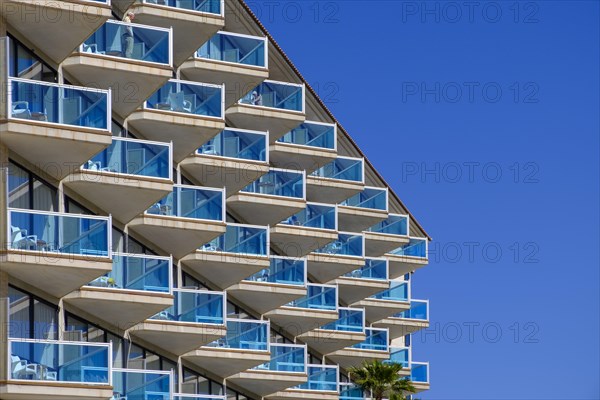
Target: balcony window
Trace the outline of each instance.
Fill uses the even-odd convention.
[[[222,32],[218,32],[207,42],[201,46],[197,53],[197,57],[246,65],[262,67],[267,67],[267,45],[266,38],[256,37]]]
[[[340,400],[365,400],[366,397],[363,395],[363,391],[360,388],[353,384],[340,384]]]
[[[429,303],[425,300],[411,300],[410,305],[410,309],[394,315],[394,317],[399,318],[419,320],[427,321],[429,320],[428,307]]]
[[[171,293],[171,282],[172,260],[166,257],[139,255],[124,255],[115,253],[113,256],[113,266],[111,272],[90,282],[87,286],[115,289],[132,290],[148,292]]]
[[[244,96],[240,101],[241,104],[266,107],[290,111],[304,112],[304,86],[298,84],[286,83],[271,81],[264,81]]]
[[[337,230],[337,211],[335,206],[315,204],[307,204],[305,208],[282,222],[284,224],[296,226],[301,226],[309,228],[313,228],[333,230]]]
[[[330,243],[315,251],[315,253],[334,255],[364,257],[364,238],[362,235],[340,234],[338,236],[338,240]]]
[[[409,283],[407,282],[391,281],[390,288],[375,295],[371,297],[375,299],[393,301],[408,301],[410,294]]]
[[[306,146],[334,150],[336,147],[336,125],[306,122],[282,136],[277,142],[303,146]]]
[[[285,372],[292,373],[306,373],[306,345],[280,344],[271,344],[270,347],[271,358],[270,362],[258,366],[253,368],[254,370],[265,371]]]
[[[157,27],[121,22],[119,21],[109,20],[95,32],[81,45],[80,52],[86,54],[109,56],[168,65],[172,65],[171,30]]]
[[[110,231],[111,222],[110,217],[87,216],[72,214],[14,209],[9,209],[7,223],[9,228],[10,236],[8,247],[14,250],[25,250],[42,251],[54,253],[92,256],[101,257],[110,257]]]
[[[388,265],[387,260],[383,259],[365,259],[365,266],[359,269],[350,272],[344,275],[344,277],[362,279],[384,280],[388,280]]]
[[[284,258],[272,256],[270,259],[270,268],[262,270],[246,279],[248,281],[264,283],[305,286],[306,282],[306,260],[302,259],[298,259]]]
[[[176,80],[172,79],[150,97],[145,103],[145,107],[157,110],[220,118],[224,118],[224,99],[223,86],[205,84]]]
[[[385,234],[396,235],[400,235],[404,236],[408,235],[408,216],[400,215],[390,215],[387,219],[376,224],[368,229],[369,232]]]
[[[147,371],[124,369],[113,369],[113,380],[114,394],[113,399],[119,400],[134,399],[171,399],[172,376],[170,372],[156,371]]]
[[[338,320],[325,325],[320,329],[337,331],[354,332],[364,332],[365,326],[365,317],[363,309],[339,308],[339,318]]]
[[[346,206],[370,209],[380,210],[387,211],[388,207],[387,200],[387,189],[373,188],[365,188],[363,191],[353,196],[346,200],[341,203],[342,206]]]
[[[150,214],[202,220],[219,221],[224,221],[224,193],[222,189],[201,188],[192,186],[175,185],[173,191],[149,208],[146,213]]]
[[[427,240],[419,238],[410,238],[409,243],[389,253],[396,255],[403,256],[409,256],[423,258],[427,258]]]
[[[261,321],[234,319],[227,319],[227,335],[223,338],[216,340],[206,346],[227,349],[231,348],[238,349],[268,351],[269,347],[268,339],[269,335],[269,325],[268,321]]]
[[[299,299],[293,301],[286,306],[310,309],[327,310],[336,310],[338,302],[337,286],[331,285],[327,285],[307,284],[307,295]]]
[[[225,297],[223,292],[216,292],[197,290],[173,289],[174,299],[174,305],[152,317],[152,319],[159,320],[194,323],[209,324],[216,324],[220,325],[224,324],[225,318]]]
[[[314,365],[307,365],[308,375],[308,381],[296,387],[297,389],[315,391],[327,391],[338,392],[338,366]]]
[[[226,229],[226,233],[201,247],[200,250],[207,251],[212,251],[241,254],[264,256],[268,255],[268,232],[267,228],[228,224]]]
[[[363,342],[353,345],[352,348],[367,350],[378,351],[388,351],[388,329],[365,328],[366,339]]]
[[[342,158],[340,157],[335,160],[318,169],[311,174],[313,176],[322,178],[342,180],[362,183],[364,181],[363,168],[363,159],[347,158]]]
[[[170,143],[163,143],[127,138],[113,137],[111,145],[83,165],[83,170],[124,174],[166,179],[172,180],[172,149]]]
[[[223,5],[223,0],[141,0],[147,4],[156,4],[191,11],[222,15]],[[107,1],[105,0],[95,0],[98,1]]]
[[[287,170],[271,169],[267,174],[263,175],[258,179],[242,189],[242,192],[270,195],[275,196],[305,199],[305,177],[304,172]]]
[[[260,132],[246,131],[230,129],[226,129],[220,133],[197,150],[197,155],[207,155],[225,157],[246,160],[259,161],[268,162],[267,142],[266,133]]]
[[[57,124],[87,128],[107,130],[111,112],[109,92],[105,90],[93,89],[14,78],[9,78],[9,89],[8,106],[10,118],[46,122]]]

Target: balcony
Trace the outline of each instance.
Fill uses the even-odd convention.
[[[365,328],[366,339],[361,342],[328,355],[327,358],[336,363],[342,368],[346,370],[352,367],[358,367],[365,361],[379,360],[381,361],[389,359],[389,345],[388,330],[384,328]]]
[[[18,209],[8,208],[3,229],[9,236],[6,241],[6,247],[0,251],[0,263],[4,272],[35,287],[40,288],[53,296],[59,298],[111,270],[112,265],[111,258],[111,218],[73,214]]]
[[[224,292],[214,292],[203,290],[173,289],[174,301],[170,307],[158,313],[132,329],[131,334],[161,348],[166,349],[178,356],[214,341],[226,335],[225,317],[226,303]]]
[[[426,300],[411,300],[409,309],[395,314],[376,323],[377,326],[388,328],[392,338],[398,338],[415,332],[422,329],[427,329],[429,326],[429,302]]]
[[[338,319],[319,328],[300,335],[298,338],[312,349],[321,354],[326,355],[349,346],[362,342],[366,339],[365,332],[365,327],[364,310],[360,309],[346,308],[339,307],[338,312]]]
[[[305,256],[311,252],[324,246],[338,238],[337,227],[337,210],[336,206],[324,204],[311,203],[307,203],[305,208],[271,228],[271,245],[278,250],[280,254],[292,257],[301,257]]]
[[[114,253],[112,271],[102,277],[96,278],[80,289],[67,295],[64,299],[66,305],[82,311],[111,324],[120,329],[127,329],[165,309],[173,305],[172,286],[172,260],[168,257],[164,257],[144,255],[127,255]]]
[[[371,323],[376,322],[393,315],[409,309],[410,305],[409,301],[410,297],[410,281],[395,281],[391,280],[389,288],[370,297],[359,301],[353,304],[353,306],[365,308],[366,318]]]
[[[127,120],[129,126],[134,128],[145,138],[151,140],[173,142],[173,160],[178,163],[196,151],[202,144],[211,139],[225,128],[224,115],[224,86],[197,83],[171,79],[144,102],[141,109],[134,111]]]
[[[173,191],[148,208],[143,214],[133,220],[129,225],[131,229],[152,242],[162,249],[178,258],[185,256],[200,246],[221,235],[226,231],[225,218],[225,194],[223,189],[206,188],[182,185],[175,185]]]
[[[330,163],[316,170],[307,177],[307,200],[312,201],[326,203],[339,203],[355,195],[364,190],[364,159],[345,157],[339,157]]]
[[[216,395],[196,394],[174,394],[173,400],[227,400],[226,396],[224,395]]]
[[[299,212],[306,206],[305,195],[305,171],[298,171],[271,169],[270,171],[245,187],[236,194],[231,196],[227,200],[227,210],[247,223],[263,225],[275,224]]]
[[[244,225],[228,223],[224,234],[203,246],[185,257],[181,261],[194,274],[224,290],[258,272],[270,267],[269,252],[269,238],[268,227]]]
[[[169,143],[153,142],[129,138],[113,137],[112,144],[107,148],[83,164],[79,170],[69,176],[64,182],[65,186],[91,202],[122,223],[128,222],[170,192],[173,188],[172,165],[172,149]],[[115,201],[115,199],[127,199],[124,201]]]
[[[267,134],[263,132],[258,132],[227,128],[212,139],[200,147],[193,156],[184,159],[180,165],[182,169],[202,184],[213,187],[225,187],[227,195],[231,196],[269,171],[269,163],[267,147]]]
[[[111,370],[112,364],[112,352],[110,343],[84,343],[42,340],[18,339],[8,339],[8,378],[0,384],[0,397],[7,400],[56,400],[107,399],[113,394]]]
[[[363,191],[343,201],[339,206],[339,229],[345,231],[360,232],[388,218],[388,192],[387,188],[380,188],[366,187]]]
[[[346,304],[353,304],[375,294],[383,291],[389,288],[388,277],[388,264],[386,259],[371,259],[369,258],[364,260],[364,265],[360,268],[352,271],[338,278],[334,281],[338,286],[340,300]]]
[[[366,255],[370,257],[379,257],[409,243],[408,235],[409,229],[409,218],[407,215],[393,214],[389,214],[388,218],[372,226],[364,232],[365,237]]]
[[[240,386],[262,397],[307,382],[307,376],[306,362],[307,358],[307,350],[305,345],[285,344],[281,344],[271,343],[270,348],[271,358],[269,362],[257,366],[253,368],[235,375],[226,380]]]
[[[399,374],[403,376],[409,377],[411,372],[410,366],[411,358],[411,347],[390,347],[390,358],[384,363],[393,363],[402,365],[402,369]]]
[[[172,393],[171,389],[174,385],[172,372],[145,370],[121,369],[114,368],[113,371],[113,379],[114,393],[111,400],[125,400],[129,399],[134,400],[138,399],[142,400],[159,400],[172,398]]]
[[[271,358],[268,338],[270,329],[269,321],[248,320],[240,319],[227,319],[227,333],[225,337],[185,354],[183,358],[196,366],[222,378],[226,378],[238,373],[265,363],[269,363]]]
[[[281,306],[306,295],[307,294],[306,283],[306,260],[302,259],[294,259],[275,256],[271,256],[270,261],[270,267],[256,273],[246,278],[239,283],[233,286],[228,289],[228,294],[262,315]]]
[[[417,393],[428,390],[430,389],[429,372],[429,363],[415,362],[411,362],[410,368],[411,368],[410,378],[409,379],[412,383],[415,388]]]
[[[274,143],[270,145],[271,162],[276,166],[282,168],[301,170],[305,170],[309,173],[335,160],[337,153],[337,130],[335,124],[328,124],[306,121],[285,134]]]
[[[370,397],[366,396],[360,388],[354,384],[350,383],[341,383],[339,388],[340,392],[339,400],[364,400]]]
[[[110,92],[105,90],[99,90],[14,78],[9,78],[7,82],[6,101],[7,108],[0,114],[6,112],[7,120],[0,125],[0,142],[25,159],[58,180],[62,179],[95,154],[107,147],[111,142],[109,123],[111,117]]]
[[[196,52],[198,48],[225,26],[224,11],[224,0],[140,0],[129,9],[134,12],[136,21],[143,24],[168,28],[173,27],[173,61],[175,66],[179,66]]]
[[[226,119],[232,122],[234,126],[269,132],[269,142],[273,143],[291,130],[305,121],[305,104],[304,85],[272,81],[265,81],[244,95],[237,103],[226,110]]]
[[[386,254],[389,261],[389,274],[391,279],[396,278],[423,267],[428,264],[428,243],[426,238],[420,238],[410,237],[408,243]]]
[[[59,64],[77,48],[89,35],[93,31],[97,29],[111,17],[110,0],[81,1],[75,0],[49,1],[14,0],[2,1],[1,17],[5,19],[9,26],[9,31],[16,31],[32,43],[35,48],[42,49],[47,56],[55,62]],[[67,25],[70,29],[56,29]]]
[[[112,87],[112,110],[124,119],[136,109],[172,76],[172,30],[168,29],[109,20],[81,44],[80,48],[63,62],[62,67],[64,71],[82,85],[107,89]]]
[[[332,285],[325,285],[307,284],[307,295],[265,314],[267,318],[290,334],[295,337],[301,334],[320,327],[330,322],[338,320],[338,306],[337,287]]]
[[[199,48],[192,58],[182,64],[179,71],[187,78],[193,81],[206,82],[217,84],[224,84],[227,90],[225,98],[225,106],[229,107],[236,102],[249,90],[268,78],[268,50],[267,38],[244,35],[228,32],[218,32]]]
[[[361,234],[345,233],[339,233],[336,240],[316,250],[308,255],[308,273],[310,277],[318,282],[329,282],[339,277],[364,265],[364,238]]]
[[[297,386],[266,397],[266,399],[281,400],[296,400],[300,399],[313,400],[338,400],[338,379],[339,371],[337,366],[307,364],[308,378],[307,382]]]

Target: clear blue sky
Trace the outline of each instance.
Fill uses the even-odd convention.
[[[599,399],[599,388],[599,76],[599,3],[595,1],[479,2],[470,9],[462,2],[427,2],[399,1],[271,1],[248,1],[309,82],[319,90],[323,99],[434,239],[430,265],[414,275],[413,297],[430,299],[432,328],[425,334],[414,335],[414,360],[430,361],[432,388],[422,399]]]

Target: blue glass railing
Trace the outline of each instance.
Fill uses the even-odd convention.
[[[220,118],[224,117],[224,86],[205,84],[171,79],[151,96],[145,101],[145,107],[165,111]]]
[[[340,383],[340,393],[339,400],[364,400],[369,397],[364,396],[363,392],[360,388],[353,384],[347,383]]]
[[[429,302],[426,300],[410,300],[410,309],[396,314],[395,313],[394,317],[399,318],[411,319],[418,320],[429,321],[429,315],[428,308]]]
[[[171,29],[162,28],[151,26],[121,22],[119,21],[109,20],[91,35],[80,47],[80,52],[92,54],[105,55],[134,60],[163,64],[168,66],[172,65],[172,33]]]
[[[258,272],[247,278],[244,280],[255,282],[304,286],[306,285],[306,260],[302,259],[286,258],[271,256],[270,261],[270,267]]]
[[[410,348],[390,348],[390,356],[388,360],[384,361],[386,363],[394,363],[402,365],[403,368],[409,368],[410,362]]]
[[[390,214],[386,220],[382,221],[371,227],[366,231],[377,233],[396,235],[400,235],[404,236],[408,235],[408,216],[402,215],[394,215]]]
[[[151,318],[156,320],[223,325],[225,322],[225,296],[223,292],[216,292],[199,290],[177,289],[173,289],[174,299],[174,305],[160,312]]]
[[[307,284],[307,295],[301,298],[288,303],[287,306],[301,308],[327,310],[337,310],[338,299],[337,286],[333,285],[329,285]]]
[[[264,81],[244,96],[240,101],[241,104],[245,104],[291,111],[304,112],[304,85],[271,81]]]
[[[173,400],[227,400],[225,395],[217,395],[197,394],[174,394],[173,396]]]
[[[149,214],[170,216],[202,220],[219,221],[224,221],[225,208],[224,199],[224,193],[223,189],[218,189],[179,185],[174,185],[173,191],[158,202],[151,206],[146,212]]]
[[[228,128],[221,132],[198,149],[196,154],[201,155],[209,155],[239,159],[257,161],[268,161],[267,140],[267,134],[263,132],[247,131]]]
[[[391,254],[403,256],[409,256],[423,258],[427,258],[427,239],[415,238],[410,238],[409,243],[401,247],[390,252]]]
[[[144,3],[149,4],[156,4],[191,11],[215,14],[222,15],[223,9],[222,0],[143,0]]]
[[[9,78],[8,83],[10,90],[7,92],[9,117],[37,121],[80,127],[107,130],[111,116],[111,110],[110,91],[94,89],[15,78]]]
[[[84,170],[116,173],[157,178],[172,180],[172,148],[170,143],[164,143],[135,139],[119,137],[113,137],[111,145],[85,163],[82,167]]]
[[[375,188],[365,188],[363,191],[343,201],[340,205],[345,206],[364,208],[371,209],[382,210],[387,211],[388,208],[387,197],[388,194],[387,189]]]
[[[339,314],[339,319],[333,322],[326,324],[319,329],[338,331],[355,332],[364,332],[365,326],[365,318],[364,309],[343,308],[341,306],[338,310]]]
[[[327,391],[338,392],[338,366],[314,365],[307,365],[308,377],[308,381],[296,387],[295,389],[317,391]]]
[[[388,280],[388,263],[387,259],[365,259],[365,266],[359,269],[354,270],[344,275],[344,277],[354,278],[361,279],[384,280]]]
[[[266,256],[268,253],[268,227],[243,226],[245,225],[228,224],[225,233],[198,249],[203,251],[222,252],[238,254]]]
[[[9,379],[16,380],[63,382],[90,385],[111,385],[112,381],[111,371],[112,361],[112,352],[109,344],[97,343],[61,342],[57,341],[18,339],[8,339],[9,367]]]
[[[305,177],[304,172],[287,170],[271,169],[269,172],[263,175],[258,179],[251,183],[241,190],[243,192],[276,196],[296,198],[301,199],[305,199]]]
[[[390,281],[390,288],[374,295],[370,297],[375,299],[406,302],[410,297],[410,283],[403,281]]]
[[[215,341],[207,345],[208,347],[240,349],[264,351],[269,351],[269,321],[234,319],[227,319],[227,332],[226,336]]]
[[[147,370],[117,369],[113,369],[113,399],[124,400],[160,400],[172,398],[171,389],[173,386],[173,380],[171,372]]]
[[[88,286],[116,289],[141,291],[148,292],[171,293],[172,260],[168,257],[164,257],[144,255],[127,255],[114,253],[112,271],[103,276],[95,279],[88,284]]]
[[[251,369],[258,370],[265,370],[281,372],[296,373],[306,373],[306,345],[280,344],[271,343],[270,348],[271,358],[270,362],[262,364]]]
[[[388,329],[366,328],[365,329],[366,338],[363,342],[355,344],[350,347],[354,348],[366,350],[381,351],[388,351]]]
[[[425,383],[429,383],[429,363],[423,363],[411,362],[411,371],[410,380],[413,382]]]
[[[350,181],[362,183],[364,181],[363,164],[364,163],[363,159],[348,158],[338,157],[337,159],[326,165],[318,169],[311,174],[313,176],[324,178]]]
[[[111,230],[112,222],[110,217],[105,217],[16,209],[8,209],[7,223],[9,236],[8,243],[8,248],[16,250],[24,250],[43,251],[56,253],[111,258]]]
[[[336,149],[336,126],[331,124],[314,123],[310,122],[305,122],[284,135],[284,136],[278,139],[277,142],[312,147],[328,149]]]
[[[337,240],[328,244],[321,248],[314,251],[316,253],[335,255],[353,256],[362,257],[364,256],[364,237],[361,235],[339,234]]]
[[[307,203],[306,207],[296,214],[281,222],[283,224],[299,226],[322,229],[337,230],[337,208],[334,206],[321,204]]]
[[[197,53],[196,57],[261,67],[267,67],[267,43],[266,38],[249,36],[223,32],[218,32],[207,42],[201,46]]]

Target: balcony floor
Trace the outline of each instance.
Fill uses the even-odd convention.
[[[389,252],[409,243],[409,237],[402,235],[396,235],[372,232],[364,231],[365,241],[365,251],[367,257],[380,257]]]
[[[305,170],[309,174],[332,161],[337,157],[337,150],[305,146],[301,146],[285,143],[276,142],[270,145],[270,161],[275,167],[294,170]]]
[[[245,350],[228,348],[202,347],[201,348],[185,354],[181,357],[191,363],[209,372],[222,378],[227,378],[233,375],[270,361],[270,353],[267,351]]]
[[[394,279],[421,268],[428,264],[428,259],[423,258],[419,257],[405,256],[401,256],[389,253],[385,255],[389,262],[389,278]]]
[[[339,400],[339,396],[338,392],[328,391],[313,391],[294,389],[288,389],[288,390],[279,392],[272,395],[266,396],[266,399],[273,400]]]
[[[383,361],[389,359],[390,356],[388,351],[378,351],[350,348],[345,348],[327,356],[327,358],[340,366],[340,368],[346,370],[352,367],[358,367],[365,361],[372,361],[376,360]]]
[[[337,204],[364,190],[364,184],[360,182],[347,181],[334,179],[328,179],[308,175],[306,184],[307,194],[307,201],[313,202],[333,204]]]
[[[294,307],[283,306],[267,313],[265,315],[270,321],[283,329],[294,337],[312,330],[317,329],[326,324],[337,320],[339,317],[337,310],[331,310],[309,309]]]
[[[248,370],[228,378],[227,381],[243,388],[261,397],[276,393],[285,389],[299,385],[307,381],[307,375],[303,373],[289,373],[265,370]]]
[[[345,304],[350,304],[358,302],[382,291],[389,289],[389,282],[382,280],[377,280],[345,277],[341,277],[329,283],[338,285],[338,295],[341,302]]]
[[[365,319],[369,322],[373,323],[389,317],[393,315],[410,309],[410,303],[407,299],[405,302],[370,298],[365,299],[351,305],[352,307],[365,309]]]
[[[103,400],[110,399],[113,394],[113,387],[106,385],[90,385],[62,382],[36,381],[9,381],[0,383],[0,397],[4,400]]]
[[[227,289],[228,296],[235,298],[244,304],[249,308],[257,312],[262,315],[301,297],[305,296],[307,292],[306,288],[302,286],[277,284],[265,282],[259,282],[243,281]]]
[[[410,319],[389,317],[375,323],[373,326],[383,328],[389,328],[389,335],[390,339],[400,338],[404,336],[418,331],[429,327],[429,321]]]
[[[364,341],[366,338],[365,334],[361,332],[335,331],[330,330],[316,329],[298,336],[299,340],[308,345],[309,348],[314,350],[323,355],[326,355],[331,353]]]
[[[387,211],[362,208],[358,207],[338,206],[338,228],[340,231],[355,232],[361,232],[388,218],[388,214]]]
[[[365,263],[364,258],[323,253],[313,253],[308,254],[307,261],[307,269],[308,275],[312,277],[316,283],[327,283],[345,274],[362,267]]]
[[[250,224],[259,225],[269,225],[276,224],[300,211],[306,207],[306,203],[303,199],[242,192],[236,194],[227,198],[227,209],[239,217],[243,221]]]
[[[226,109],[226,118],[235,127],[265,132],[269,131],[269,142],[273,143],[291,130],[297,127],[305,121],[305,114],[300,112],[284,110],[261,106],[254,106],[243,104],[236,104]]]
[[[270,239],[271,245],[275,248],[283,255],[290,257],[303,257],[316,250],[336,240],[339,237],[337,231],[299,226],[283,224],[278,224],[270,228]]]

